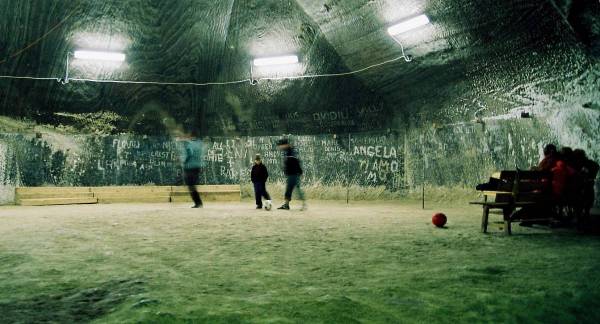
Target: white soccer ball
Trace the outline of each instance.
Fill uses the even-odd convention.
[[[272,203],[271,200],[266,200],[264,206],[265,210],[269,211],[269,209],[270,211],[272,207]]]

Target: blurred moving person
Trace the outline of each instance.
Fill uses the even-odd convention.
[[[298,195],[300,199],[303,203],[302,210],[306,210],[307,206],[305,200],[304,194],[301,188],[301,176],[303,173],[300,161],[297,156],[297,152],[289,142],[289,140],[284,138],[279,140],[277,143],[278,149],[283,152],[283,170],[287,179],[286,183],[285,198],[284,204],[277,209],[290,210],[289,202],[291,201],[294,189],[297,189]]]
[[[181,158],[184,174],[184,181],[188,188],[194,204],[193,208],[203,208],[203,203],[195,185],[198,185],[201,168],[204,167],[204,145],[198,136],[198,131],[194,129],[188,134],[179,140],[183,141],[180,147],[180,160]]]

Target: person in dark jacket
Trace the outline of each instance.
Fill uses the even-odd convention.
[[[554,168],[556,163],[558,159],[558,152],[556,146],[553,144],[549,144],[544,147],[544,157],[540,162],[537,168],[537,170],[542,171],[551,171],[553,167]]]
[[[294,189],[297,189],[298,194],[303,203],[302,210],[306,209],[306,204],[303,191],[301,190],[300,183],[302,172],[303,174],[300,161],[297,156],[297,152],[290,143],[288,139],[282,139],[277,142],[278,147],[283,153],[283,171],[287,178],[285,196],[285,203],[277,209],[290,210],[289,201],[290,203]]]
[[[261,155],[257,154],[254,160],[254,164],[251,171],[251,180],[254,186],[255,197],[256,201],[256,209],[263,209],[262,198],[264,197],[267,202],[266,209],[270,209],[271,202],[271,198],[266,188],[266,182],[269,176],[268,171],[266,167],[262,162]]]
[[[591,219],[591,208],[593,207],[595,198],[595,180],[598,174],[600,167],[596,162],[588,158],[586,152],[580,148],[573,151],[573,156],[574,166],[580,177],[580,189],[577,193],[578,206],[581,210],[581,224],[578,224],[582,229],[587,230],[590,225]]]

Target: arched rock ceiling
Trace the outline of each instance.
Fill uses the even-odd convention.
[[[302,74],[346,72],[397,57],[401,54],[400,46],[386,32],[386,26],[423,12],[430,17],[432,24],[397,37],[415,61],[408,63],[401,61],[354,76],[337,79],[265,82],[255,86],[244,84],[222,87],[195,88],[191,87],[76,83],[64,86],[52,81],[26,81],[0,80],[0,107],[3,114],[11,116],[52,115],[58,112],[82,113],[108,109],[122,115],[126,121],[146,119],[144,111],[165,111],[181,122],[203,122],[206,129],[243,133],[284,131],[313,132],[386,127],[414,112],[453,119],[469,118],[473,112],[460,110],[463,100],[473,101],[482,92],[504,91],[523,83],[547,78],[550,72],[560,74],[596,59],[599,51],[598,2],[582,0],[345,0],[175,0],[109,0],[103,1],[5,0],[0,2],[0,74],[61,77],[64,73],[65,55],[78,47],[126,51],[127,63],[115,71],[72,63],[71,70],[73,76],[133,80],[179,82],[229,81],[247,78],[252,57],[297,52],[302,60]],[[361,125],[320,118],[318,112],[348,114],[350,119],[363,121]],[[573,64],[562,64],[566,55]],[[151,132],[152,123],[141,132]]]
[[[600,23],[593,13],[600,14],[599,5],[584,1],[520,0],[495,1],[491,0],[465,1],[444,0],[372,1],[325,1],[297,0],[304,9],[319,26],[327,39],[350,69],[359,68],[367,64],[386,60],[400,55],[400,48],[387,34],[384,27],[402,19],[424,13],[430,17],[432,25],[396,37],[416,59],[410,63],[397,64],[387,68],[383,74],[380,70],[370,71],[359,76],[367,84],[391,102],[405,106],[429,96],[440,96],[449,101],[461,95],[460,83],[472,88],[471,76],[481,65],[497,65],[486,73],[514,69],[531,71],[529,64],[544,67],[542,62],[528,62],[533,54],[537,55],[555,51],[564,59],[564,53],[560,53],[564,46],[574,46],[576,37],[585,38],[592,50],[600,52]]]

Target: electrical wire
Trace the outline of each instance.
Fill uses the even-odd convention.
[[[402,55],[407,63],[412,61],[412,57],[411,56],[407,56],[405,53],[404,47],[401,41],[394,35],[392,35],[392,37],[397,44],[399,44],[399,45],[401,49]]]
[[[375,68],[381,66],[395,62],[401,59],[406,59],[408,58],[404,55],[388,60],[362,68],[357,70],[346,72],[341,73],[321,74],[307,75],[293,76],[277,77],[273,77],[257,78],[256,81],[267,80],[274,80],[297,79],[316,78],[335,77],[344,76],[356,74]]]
[[[4,59],[0,60],[0,64],[4,64],[9,60],[14,58],[20,55],[31,48],[36,45],[65,23],[68,19],[72,17],[79,8],[81,4],[78,4],[69,14],[40,37],[27,45],[21,49],[15,52]]]
[[[404,59],[407,63],[410,59],[404,55],[398,57],[368,66],[360,69],[347,72],[337,73],[291,76],[258,78],[256,79],[249,78],[240,80],[219,82],[207,82],[203,83],[187,82],[172,82],[150,81],[109,80],[105,79],[73,78],[69,78],[65,80],[60,78],[44,77],[14,76],[0,76],[0,79],[19,79],[42,80],[53,80],[65,83],[73,81],[78,82],[106,83],[123,84],[135,84],[158,85],[196,86],[229,85],[239,84],[248,82],[254,85],[256,81],[269,81],[284,80],[307,79],[318,78],[339,77],[357,74]]]
[[[192,86],[232,85],[248,82],[254,85],[263,80],[269,81],[284,80],[309,79],[318,78],[339,77],[357,74],[374,68],[389,64],[397,61],[403,59],[407,62],[412,62],[412,57],[406,55],[402,43],[394,36],[391,37],[400,45],[402,54],[401,56],[365,67],[360,69],[347,72],[337,73],[319,74],[292,76],[275,77],[253,78],[251,68],[251,78],[247,79],[231,81],[198,83],[192,82],[172,82],[150,81],[139,81],[117,80],[74,78],[69,78],[68,73],[68,56],[67,59],[67,66],[65,78],[17,76],[0,75],[0,79],[16,79],[39,80],[55,80],[64,84],[72,81],[81,82],[104,83],[127,84],[171,85]],[[2,60],[0,60],[1,65],[7,61],[20,55],[37,44],[65,23],[79,9],[80,5],[77,5],[68,15],[50,29],[43,35],[26,46]]]

